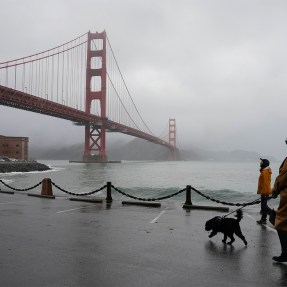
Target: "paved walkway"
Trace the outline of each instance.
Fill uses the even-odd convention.
[[[204,227],[205,221],[216,215],[220,215],[219,211],[186,210],[178,203],[165,200],[160,208],[125,205],[120,201],[113,201],[111,205],[104,203],[95,203],[72,201],[65,197],[56,197],[56,199],[44,199],[16,193],[13,195],[0,193],[0,228],[1,232],[0,243],[0,286],[30,286],[57,286],[61,287],[68,286],[104,286],[110,287],[163,286],[167,287],[184,286],[287,286],[287,264],[274,263],[271,258],[281,252],[277,235],[272,228],[260,226],[246,213],[240,225],[248,243],[247,248],[238,237],[232,246],[223,245],[221,234],[209,239]]]

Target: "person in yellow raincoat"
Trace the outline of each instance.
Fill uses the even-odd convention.
[[[273,197],[280,195],[280,199],[279,204],[276,215],[274,228],[277,230],[278,235],[281,246],[281,251],[282,251],[280,256],[274,256],[272,259],[277,262],[287,262],[287,156],[282,163],[279,169],[279,175],[276,177],[272,191]],[[287,138],[285,142],[287,145]]]
[[[270,164],[269,160],[260,158],[260,175],[258,181],[258,185],[257,194],[261,194],[261,212],[260,210],[261,215],[261,219],[256,222],[259,224],[266,224],[267,214],[267,203],[269,196],[272,192],[271,185],[271,179],[272,171],[269,165]]]

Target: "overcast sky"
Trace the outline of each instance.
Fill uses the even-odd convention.
[[[89,31],[93,32],[106,30],[117,60],[130,92],[142,116],[154,134],[159,135],[167,124],[169,118],[176,118],[178,142],[179,148],[199,147],[212,150],[230,150],[241,149],[258,152],[262,156],[271,155],[281,160],[287,153],[287,147],[284,142],[287,135],[287,0],[277,0],[144,0],[0,0],[0,62],[26,56],[52,48],[75,38]],[[0,106],[0,135],[30,136],[30,145],[66,145],[84,142],[84,128],[73,126],[71,122]]]

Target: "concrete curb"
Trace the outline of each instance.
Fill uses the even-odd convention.
[[[84,202],[97,203],[103,203],[103,199],[95,199],[79,198],[70,198],[70,201],[80,201]]]
[[[183,207],[185,209],[194,209],[211,210],[215,210],[219,211],[228,212],[229,210],[229,208],[227,207],[223,207],[207,206],[200,206],[194,205],[184,204]]]
[[[4,191],[0,190],[0,193],[10,194],[14,194],[14,192],[12,191]]]
[[[159,202],[149,202],[133,201],[122,201],[122,204],[131,205],[145,206],[152,207],[161,207],[161,203]]]
[[[51,199],[55,199],[55,196],[44,195],[34,194],[28,193],[27,195],[29,196],[38,197]]]

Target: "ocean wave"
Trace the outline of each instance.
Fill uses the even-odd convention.
[[[8,184],[14,182],[14,180],[10,179],[1,179],[4,183]]]
[[[5,175],[11,176],[15,175],[28,174],[40,174],[47,173],[52,170],[46,170],[44,171],[35,171],[19,172],[13,172],[0,174],[2,175],[0,176]]]

